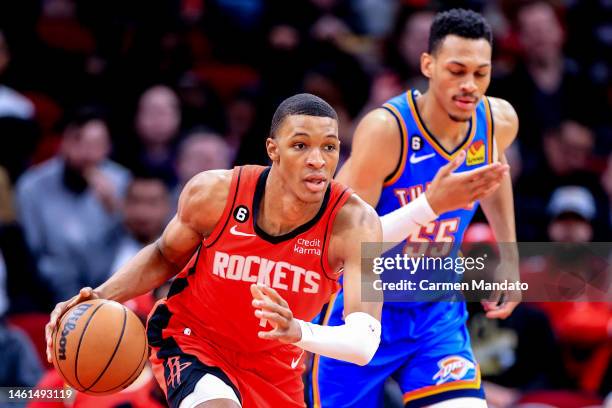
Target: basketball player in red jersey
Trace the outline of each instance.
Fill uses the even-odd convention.
[[[94,290],[84,289],[76,302],[94,296],[122,302],[159,286],[177,274],[166,299],[156,305],[149,318],[147,332],[152,351],[151,359],[157,378],[172,407],[303,407],[303,355],[306,350],[366,365],[376,350],[379,340],[381,303],[361,301],[361,242],[381,242],[380,221],[375,211],[346,188],[332,181],[339,155],[338,125],[336,113],[326,102],[312,95],[300,94],[285,100],[275,113],[266,147],[273,164],[269,168],[250,166],[201,173],[190,181],[181,194],[178,211],[157,242],[145,248],[106,282]],[[321,332],[309,323],[338,288],[337,279],[342,269],[347,293],[346,326],[334,332]],[[65,308],[59,307],[54,312],[51,329]]]
[[[57,304],[47,328],[48,353],[51,346],[50,338],[59,318],[72,305],[92,297],[111,299],[121,302],[159,286],[179,272],[165,300],[157,304],[149,318],[147,330],[156,376],[172,407],[303,407],[302,365],[304,350],[362,365],[370,361],[379,345],[381,302],[361,302],[360,287],[363,278],[361,267],[361,242],[381,242],[380,222],[374,210],[343,186],[331,181],[338,161],[339,142],[337,116],[328,104],[314,95],[300,94],[285,100],[275,112],[266,146],[272,167],[247,166],[228,171],[212,171],[201,173],[189,182],[180,197],[178,212],[157,242],[145,248],[106,282],[95,290],[85,288],[71,300]],[[331,328],[308,323],[338,288],[337,279],[342,270],[344,274],[345,306],[345,325]],[[472,193],[458,187],[450,172],[461,163],[451,163],[441,177],[439,194],[450,194],[457,206],[467,205]],[[471,178],[482,178],[482,192],[499,182],[490,173],[474,172]]]

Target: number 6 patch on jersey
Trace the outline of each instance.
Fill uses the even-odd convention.
[[[233,213],[233,216],[235,220],[241,223],[243,223],[248,220],[249,216],[249,210],[246,206],[242,205],[236,207]]]

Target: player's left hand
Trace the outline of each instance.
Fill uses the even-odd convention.
[[[505,319],[510,316],[513,311],[521,301],[522,295],[520,290],[506,291],[494,291],[488,299],[481,302],[486,313],[486,317],[492,319],[498,318]],[[496,281],[502,281],[506,280],[509,282],[519,281],[520,277],[517,262],[502,260],[496,271]]]
[[[481,302],[486,313],[486,317],[492,319],[505,319],[510,316],[513,311],[518,305],[521,301],[514,301],[506,300],[507,292],[499,291],[494,294],[489,300],[483,301]]]
[[[257,318],[267,320],[272,326],[274,330],[266,331],[258,331],[258,338],[272,340],[278,340],[284,343],[295,343],[301,339],[301,329],[299,324],[293,317],[293,315],[286,301],[272,288],[262,285],[256,285],[254,284],[250,287],[253,298],[252,304],[255,309],[254,313]]]

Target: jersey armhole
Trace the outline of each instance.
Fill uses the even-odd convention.
[[[332,205],[332,208],[327,219],[322,249],[323,249],[321,256],[321,267],[326,277],[333,281],[337,281],[342,273],[340,272],[333,272],[329,263],[328,250],[327,250],[333,228],[334,221],[338,212],[343,206],[353,193],[353,191],[348,187],[345,188]]]
[[[485,96],[484,100],[485,100],[486,115],[487,125],[487,142],[488,164],[498,161],[499,157],[495,137],[495,127],[493,114],[489,97]]]
[[[407,147],[406,145],[407,141],[407,136],[405,133],[405,129],[402,124],[402,120],[395,111],[393,105],[386,104],[381,107],[389,112],[395,119],[399,130],[400,138],[400,156],[396,165],[394,169],[390,174],[386,176],[383,182],[383,186],[387,186],[392,184],[396,181],[402,170],[405,159]]]
[[[189,276],[195,274],[202,249],[203,245],[202,243],[198,246],[197,250],[193,264],[188,270],[187,276]]]
[[[204,240],[203,245],[207,248],[211,246],[216,242],[227,225],[232,209],[234,206],[240,184],[240,180],[242,172],[242,167],[236,167],[233,171],[232,178],[229,189],[229,192],[224,210],[221,217],[210,235]]]

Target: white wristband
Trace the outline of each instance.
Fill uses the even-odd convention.
[[[417,231],[424,226],[438,218],[438,216],[431,207],[424,193],[422,193],[413,201],[381,217],[380,218],[383,234],[383,242],[399,242],[404,240],[412,233]]]
[[[379,321],[367,313],[361,312],[355,312],[346,316],[345,324],[340,326],[323,326],[296,319],[300,325],[302,336],[301,340],[293,344],[305,350],[328,357],[366,366],[373,357],[380,343],[381,325]]]

